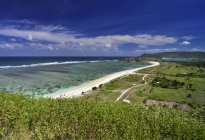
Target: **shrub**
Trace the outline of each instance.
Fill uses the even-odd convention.
[[[97,90],[97,87],[93,87],[92,90]]]
[[[180,82],[176,80],[170,80],[165,77],[160,78],[162,77],[156,77],[156,78],[152,80],[151,85],[155,87],[170,88],[176,88],[174,89],[181,87],[183,87],[185,83],[184,82]]]
[[[205,139],[205,121],[200,119],[204,119],[204,108],[200,109],[196,113],[192,112],[193,116],[188,112],[185,112],[173,109],[166,108],[146,107],[139,105],[135,105],[112,102],[103,102],[97,99],[95,100],[91,100],[82,98],[74,99],[47,99],[43,98],[35,99],[21,95],[5,94],[0,94],[0,139],[42,139],[51,140],[56,139],[60,140],[71,139],[200,139]]]
[[[104,85],[102,84],[100,84],[99,87],[100,88]]]

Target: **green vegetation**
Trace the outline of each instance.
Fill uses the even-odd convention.
[[[198,59],[205,58],[205,52],[159,52],[161,53],[148,54],[144,54],[140,57],[144,57],[157,58],[194,58]]]
[[[93,93],[86,96],[88,98],[98,98],[104,101],[115,101],[120,95],[124,91],[129,88],[134,87],[124,95],[120,101],[124,99],[129,100],[131,104],[144,104],[146,100],[152,99],[158,101],[166,101],[179,103],[183,104],[187,104],[192,107],[203,106],[205,105],[205,77],[204,79],[205,71],[205,64],[202,62],[162,62],[159,66],[148,68],[138,71],[138,73],[149,74],[145,79],[147,83],[146,85],[138,86],[135,85],[145,84],[142,80],[143,75],[133,75],[127,76],[114,80],[107,84],[106,84],[101,88],[97,90]]]
[[[146,85],[144,91],[142,91],[146,97],[146,98],[151,99],[168,101],[172,101],[180,103],[186,103],[192,106],[200,105],[205,105],[205,78],[202,76],[205,75],[205,68],[203,63],[201,62],[179,62],[175,63],[167,62],[162,62],[161,65],[154,68],[149,68],[139,71],[140,72],[145,73],[149,73],[153,75],[151,75],[150,85]],[[152,83],[151,82],[153,80],[155,81],[156,79],[160,80],[164,79],[162,83],[166,85],[167,83],[167,88],[161,88],[161,86],[157,86]],[[171,85],[173,81],[177,85],[174,89]]]
[[[200,76],[205,75],[205,63],[203,62],[162,62],[160,65],[153,68],[149,68],[138,71],[141,73],[146,73],[162,75],[178,77],[179,74],[183,74],[182,78],[183,77],[186,76],[190,76],[190,72],[191,73],[193,78],[193,75],[198,75]]]
[[[155,87],[168,88],[172,88],[176,89],[180,87],[182,87],[186,84],[184,82],[180,82],[176,80],[170,80],[165,77],[157,77],[153,79],[151,83],[152,86]]]
[[[97,90],[97,87],[92,87],[93,92],[95,90]]]
[[[167,108],[146,107],[139,105],[131,105],[123,103],[105,102],[97,100],[85,100],[84,98],[72,99],[34,99],[21,95],[17,95],[6,93],[0,93],[0,100],[1,104],[0,109],[0,139],[6,140],[9,139],[53,139],[205,139],[205,123],[202,116],[202,112],[200,109],[191,116],[189,112],[185,112]]]
[[[136,84],[141,84],[143,75],[129,75],[124,77],[118,78],[109,82],[110,83],[104,84],[105,85],[99,87],[98,90],[94,91],[93,93],[89,94],[82,98],[90,98],[94,99],[96,98],[100,100],[107,101],[114,101],[116,100],[119,95],[120,97],[121,92],[132,86]]]
[[[191,61],[199,61],[203,62],[205,59],[205,52],[162,52],[158,53],[146,53],[141,55],[141,56],[134,58],[128,58],[124,60],[129,62],[136,61],[167,61],[162,58],[173,58],[171,59],[173,60],[169,59],[169,61],[173,61],[174,61],[178,59],[179,60],[181,59]]]

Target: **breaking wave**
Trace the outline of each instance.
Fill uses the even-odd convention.
[[[0,66],[0,69],[14,68],[18,68],[31,67],[44,66],[55,65],[70,64],[85,63],[90,63],[88,62],[92,63],[99,62],[104,62],[102,61],[97,60],[95,61],[73,61],[59,62],[55,62],[43,63],[39,63],[35,64],[25,65],[11,66]]]

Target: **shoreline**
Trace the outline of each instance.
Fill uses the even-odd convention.
[[[69,98],[78,97],[86,95],[89,91],[92,91],[92,88],[95,87],[99,87],[99,85],[104,84],[110,82],[110,81],[123,76],[132,74],[136,71],[146,68],[153,67],[158,65],[161,63],[157,62],[150,61],[148,62],[152,64],[151,65],[138,68],[136,68],[128,70],[122,71],[107,75],[102,77],[85,83],[78,86],[71,87],[66,89],[63,89],[53,93],[45,95],[42,97],[49,98]],[[85,94],[82,94],[83,93]]]

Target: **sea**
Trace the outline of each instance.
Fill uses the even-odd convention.
[[[5,90],[9,92],[25,94],[29,96],[42,97],[46,94],[53,93],[57,91],[79,85],[89,81],[97,79],[106,75],[125,70],[142,67],[151,64],[144,62],[128,62],[124,61],[124,57],[0,57],[0,90]]]

